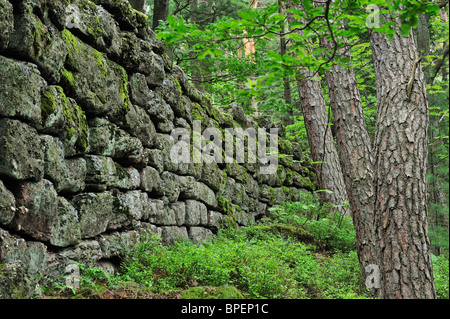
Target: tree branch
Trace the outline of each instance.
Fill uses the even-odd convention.
[[[184,6],[181,6],[179,2],[177,3],[177,7],[171,15],[175,15],[182,11],[188,7],[190,3],[188,0]]]
[[[449,54],[449,45],[447,42],[447,44],[443,50],[442,53],[442,58],[437,61],[433,70],[433,75],[432,75],[430,83],[433,83],[436,77],[440,70],[443,66],[447,57]]]

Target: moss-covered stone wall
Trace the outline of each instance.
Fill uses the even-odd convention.
[[[219,228],[245,226],[266,214],[268,207],[285,201],[299,199],[299,192],[315,190],[315,178],[309,166],[302,164],[301,151],[280,136],[280,156],[277,172],[270,175],[259,174],[258,163],[172,163],[169,152],[176,141],[170,135],[173,129],[183,127],[191,133],[195,119],[201,121],[202,127],[231,128],[267,127],[275,125],[265,120],[246,117],[238,106],[220,109],[213,106],[206,96],[193,87],[182,70],[171,61],[164,46],[148,27],[147,16],[133,9],[127,0],[56,0],[52,1],[20,0],[14,1],[0,0],[0,264],[11,276],[0,277],[0,297],[15,296],[8,287],[16,285],[14,278],[30,289],[23,296],[30,297],[34,288],[33,283],[24,280],[24,273],[30,278],[38,274],[56,278],[65,274],[70,264],[77,262],[92,266],[112,260],[147,232],[155,233],[168,243],[182,236],[197,242],[212,238]]]

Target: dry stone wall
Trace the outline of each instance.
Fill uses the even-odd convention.
[[[280,137],[279,144],[280,157],[277,173],[269,175],[259,174],[259,163],[174,163],[169,156],[172,146],[177,142],[171,136],[172,129],[182,127],[192,133],[194,121],[200,121],[202,127],[228,128],[275,127],[267,118],[256,119],[245,116],[238,106],[216,109],[207,97],[192,86],[181,69],[172,62],[164,46],[148,27],[147,16],[132,8],[127,0],[45,0],[0,0],[0,265],[0,296],[28,297],[33,289],[33,277],[39,274],[56,278],[65,274],[70,264],[77,262],[92,266],[113,260],[140,239],[140,235],[150,232],[170,243],[180,237],[199,242],[212,238],[220,227],[245,226],[266,214],[268,207],[289,200],[296,200],[303,191],[312,191],[315,187],[315,178],[309,166],[301,164],[301,151]],[[26,291],[19,296],[17,291]]]

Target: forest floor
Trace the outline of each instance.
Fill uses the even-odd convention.
[[[76,289],[61,283],[55,283],[41,287],[40,299],[371,299],[369,291],[365,285],[356,251],[355,235],[351,219],[346,217],[331,219],[327,211],[320,208],[314,201],[308,203],[291,203],[273,211],[271,218],[261,221],[257,224],[237,229],[222,229],[214,239],[201,244],[196,244],[186,240],[170,245],[163,244],[160,239],[152,236],[146,237],[123,256],[118,273],[110,274],[99,268],[85,268],[81,264],[80,288]],[[449,269],[448,254],[433,257],[433,271],[438,299],[449,299]]]

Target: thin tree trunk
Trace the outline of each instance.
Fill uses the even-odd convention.
[[[374,191],[372,166],[373,162],[372,144],[367,130],[357,81],[353,69],[335,63],[330,70],[325,72],[325,78],[328,89],[331,107],[333,114],[333,121],[336,138],[346,189],[350,204],[357,240],[357,249],[363,275],[367,266],[374,263],[377,259],[376,254],[377,250],[374,234]],[[321,38],[321,46],[331,52],[334,47],[333,41],[326,38]],[[350,52],[348,47],[344,47],[336,53],[350,60],[348,67],[352,65]],[[343,38],[342,42],[347,45],[347,39]]]
[[[191,71],[192,69],[191,76],[192,82],[196,88],[196,89],[200,91],[204,91],[204,89],[201,84],[202,84],[202,74],[200,65],[200,61],[195,58],[194,57],[191,61]],[[190,23],[197,23],[198,21],[197,16],[198,4],[198,0],[189,0],[190,2],[189,6],[190,14]]]
[[[430,184],[428,203],[431,204],[438,204],[438,197],[439,187],[436,181],[435,163],[434,160],[435,156],[434,152],[437,141],[434,138],[436,134],[439,134],[439,118],[435,116],[430,116],[429,137],[429,141],[430,145],[428,158],[430,171],[433,177]],[[418,49],[422,56],[426,56],[431,54],[429,28],[428,24],[429,22],[429,17],[425,14],[418,14],[418,24],[416,30],[417,43]],[[439,224],[439,212],[436,208],[432,209],[434,205],[430,205],[431,207],[429,213],[429,223],[438,226]],[[434,81],[433,76],[432,77],[433,71],[430,64],[424,71],[427,84],[431,85]],[[430,105],[433,105],[437,97],[433,95],[428,94],[428,98]],[[439,255],[439,247],[432,247],[435,254]]]
[[[423,299],[436,297],[433,277],[427,219],[427,178],[426,180],[428,137],[428,106],[425,77],[418,59],[419,55],[412,32],[407,38],[396,33],[391,40],[379,33],[372,32],[370,37],[374,61],[375,76],[377,89],[378,107],[374,154],[375,202],[375,214],[376,236],[379,243],[380,293],[382,298],[394,298],[399,299],[416,298]]]
[[[256,47],[256,43],[254,39],[252,38],[244,38],[243,40],[244,48],[244,52],[245,56],[248,60],[247,61],[251,63],[255,62]],[[253,115],[257,116],[259,115],[258,108],[258,103],[255,98],[256,97],[252,96],[251,101],[251,106],[254,111]],[[258,6],[259,0],[251,0],[249,6],[249,8],[254,8],[255,10]],[[255,79],[254,77],[250,77],[250,80],[254,81]],[[247,33],[244,29],[244,34],[248,34]]]
[[[289,79],[290,78],[284,77],[283,82],[284,98],[285,104],[290,106],[290,109],[284,115],[283,113],[284,124],[287,125],[293,124],[294,120],[293,119],[293,112],[292,97],[290,84]],[[280,55],[283,56],[287,53],[287,45],[285,36],[283,35],[285,32],[285,27],[284,22],[281,29],[280,44]],[[279,13],[282,14],[284,13],[283,6],[284,6],[283,2],[279,0],[278,2],[279,8]]]
[[[346,204],[348,200],[342,171],[332,135],[331,129],[328,124],[328,117],[326,111],[326,107],[322,92],[321,82],[314,79],[299,79],[298,84],[298,88],[301,101],[305,125],[308,137],[312,158],[315,163],[316,173],[319,183],[319,187],[323,190],[329,190],[320,192],[323,201],[333,204],[337,212],[350,216],[350,209]],[[307,78],[313,75],[313,71],[306,71],[303,76]]]
[[[153,22],[152,28],[155,30],[159,25],[160,21],[160,20],[165,21],[167,21],[168,16],[169,12],[169,0],[154,0]]]
[[[330,203],[335,206],[334,210],[349,217],[351,214],[348,204],[348,198],[338,154],[334,142],[328,119],[325,102],[323,95],[321,82],[312,78],[315,72],[304,70],[299,72],[298,87],[307,134],[313,160],[320,189],[325,190],[320,193],[323,202]],[[292,8],[302,9],[301,4],[295,4],[289,3],[288,6]],[[288,13],[288,21],[294,21],[293,15]]]

